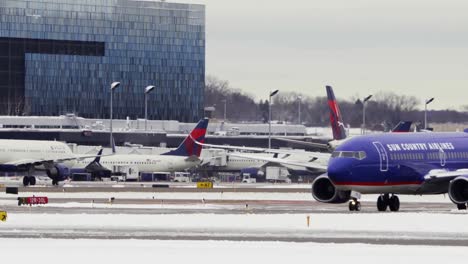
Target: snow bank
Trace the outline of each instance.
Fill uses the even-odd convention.
[[[249,263],[267,263],[271,264],[282,263],[355,263],[366,264],[423,263],[427,264],[436,263],[464,263],[468,257],[468,251],[462,247],[401,246],[354,244],[327,244],[305,243],[266,242],[193,241],[126,240],[64,240],[42,239],[0,239],[0,245],[3,262],[24,263],[46,263],[51,264],[98,263],[102,262],[115,264],[124,263],[134,263],[139,261],[151,263],[203,263],[207,264],[216,263],[230,264]]]

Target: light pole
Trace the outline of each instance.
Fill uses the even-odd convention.
[[[424,121],[425,119],[424,124],[424,129],[427,130],[427,108],[428,104],[432,103],[433,102],[435,98],[429,98],[431,99],[426,99],[425,104]]]
[[[113,130],[112,126],[113,112],[113,93],[115,89],[119,86],[120,86],[120,82],[114,82],[111,84],[110,95],[110,146],[113,147]]]
[[[269,116],[268,120],[269,126],[268,143],[268,148],[271,149],[271,101],[272,97],[276,95],[279,91],[280,90],[275,90],[271,92],[270,91],[269,98],[269,102],[268,100],[269,106]]]
[[[148,115],[147,111],[148,103],[147,104],[148,94],[156,87],[154,86],[147,86],[145,89],[144,93],[145,97],[145,131],[147,131],[147,125]]]
[[[227,109],[227,101],[228,100],[224,99],[221,101],[224,103],[224,107],[223,120],[224,124],[226,121],[226,117],[227,113],[226,115],[227,111],[226,113]]]
[[[366,131],[366,105],[367,101],[369,101],[372,97],[374,95],[370,95],[366,97],[362,100],[363,108],[363,117],[362,130],[362,134],[364,135]]]
[[[302,97],[300,96],[299,95],[297,99],[298,101],[298,123],[300,126],[301,122],[301,103]]]

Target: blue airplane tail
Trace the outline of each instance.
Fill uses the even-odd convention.
[[[210,119],[206,118],[199,121],[197,125],[192,131],[178,147],[177,149],[168,152],[161,155],[184,156],[188,157],[193,156],[200,157],[202,146],[195,143],[194,139],[199,142],[204,143],[205,141],[205,136],[209,120]]]
[[[330,121],[333,133],[333,139],[336,140],[342,140],[346,138],[347,137],[344,125],[339,106],[336,100],[333,89],[331,86],[326,86],[327,96],[328,100],[328,104],[330,112]]]
[[[410,132],[411,127],[413,122],[411,121],[401,121],[390,131],[393,133],[406,133]]]

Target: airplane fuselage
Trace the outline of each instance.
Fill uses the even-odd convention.
[[[128,154],[116,154],[111,156],[105,156],[101,157],[100,164],[107,169],[112,171],[115,166],[136,166],[140,172],[170,172],[181,171],[192,168],[201,163],[200,160],[192,159],[182,156],[160,155],[150,155]],[[74,168],[79,169],[85,168],[93,159],[84,159],[77,162]]]
[[[425,184],[425,176],[432,171],[440,170],[451,171],[468,168],[468,133],[409,133],[407,134],[381,134],[356,137],[348,140],[341,144],[332,155],[328,165],[328,176],[334,185],[340,190],[350,190],[359,192],[364,194],[369,193],[379,194],[383,193],[408,194],[433,194],[446,193],[448,189],[448,183],[438,184]]]

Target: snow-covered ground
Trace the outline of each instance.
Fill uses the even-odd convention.
[[[468,251],[463,247],[407,246],[352,244],[327,244],[305,243],[265,242],[204,241],[122,240],[64,240],[42,239],[1,239],[0,243],[2,263],[46,263],[50,264],[61,263],[71,264],[78,263],[110,263],[114,264],[125,263],[212,263],[234,264],[247,263],[267,263],[271,264],[282,263],[350,263],[373,264],[422,263],[426,264],[437,263],[465,263],[468,256]]]
[[[298,234],[313,233],[317,231],[329,231],[338,232],[342,231],[363,232],[373,231],[384,232],[417,232],[440,233],[451,233],[455,236],[463,235],[468,237],[467,212],[459,212],[455,210],[451,213],[444,214],[428,213],[400,213],[350,214],[346,213],[340,214],[336,213],[296,214],[244,214],[151,214],[144,215],[138,214],[65,214],[10,213],[7,222],[0,223],[0,230],[13,230],[17,228],[59,228],[88,229],[111,228],[177,229],[181,232],[185,230],[203,230],[208,233],[212,230],[235,230],[239,232],[269,232],[274,233],[279,231],[291,234]],[[310,228],[306,224],[306,216],[310,216]]]
[[[272,192],[242,192],[242,189],[237,192],[224,192],[220,189],[219,192],[158,192],[155,189],[155,192],[68,192],[59,192],[55,193],[51,192],[44,193],[38,192],[23,192],[19,195],[23,197],[32,196],[46,196],[50,198],[86,198],[93,199],[114,197],[116,199],[175,199],[186,200],[190,199],[197,200],[261,200],[284,201],[312,201],[313,199],[311,193],[294,193]],[[426,195],[422,196],[412,195],[399,195],[401,203],[408,202],[419,202],[442,203],[452,203],[447,195]],[[376,201],[378,196],[376,195],[363,195],[361,201]],[[14,196],[0,192],[0,206],[2,203],[2,198],[12,197]]]

